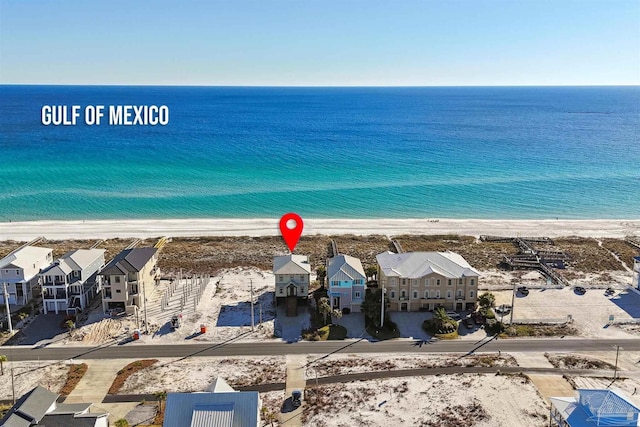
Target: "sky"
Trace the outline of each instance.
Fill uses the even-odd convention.
[[[202,1],[182,0],[38,1],[0,0],[0,84],[87,84],[261,86],[405,86],[512,85],[640,85],[640,0],[242,0]]]

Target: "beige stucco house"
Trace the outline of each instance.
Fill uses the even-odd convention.
[[[462,256],[453,252],[417,252],[397,253],[387,252],[377,255],[379,285],[385,290],[390,311],[409,311],[432,310],[439,305],[451,310],[471,310],[476,307],[478,283],[480,273],[468,264]]]
[[[136,308],[144,310],[144,293],[152,290],[156,280],[159,275],[159,271],[156,266],[157,260],[157,249],[148,247],[123,250],[101,270],[99,274],[102,279],[102,289],[103,311],[114,310],[125,311],[129,314],[135,313]]]

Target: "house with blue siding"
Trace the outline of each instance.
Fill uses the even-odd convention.
[[[614,389],[577,389],[577,397],[550,397],[551,405],[550,416],[552,425],[560,427],[636,427],[640,426],[639,419],[640,409],[625,396],[621,390]]]
[[[366,285],[366,275],[359,259],[348,255],[340,254],[327,260],[327,278],[329,286],[328,292],[331,305],[334,309],[338,309],[342,310],[347,309],[351,312],[360,312],[365,293]]]

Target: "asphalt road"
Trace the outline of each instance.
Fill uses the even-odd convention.
[[[218,356],[263,356],[297,354],[318,354],[319,358],[334,353],[453,353],[488,352],[533,352],[614,351],[614,346],[619,345],[626,351],[640,351],[640,339],[590,339],[568,338],[512,339],[487,339],[477,342],[465,340],[441,341],[430,343],[406,340],[393,340],[373,343],[365,340],[349,341],[332,341],[287,343],[270,341],[253,342],[230,342],[215,344],[184,344],[152,345],[135,342],[120,345],[116,344],[99,347],[77,347],[73,346],[57,347],[7,346],[0,349],[11,361],[83,359],[150,358],[176,358]]]

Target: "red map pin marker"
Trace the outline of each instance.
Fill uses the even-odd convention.
[[[281,217],[279,225],[282,236],[291,252],[293,252],[298,242],[303,230],[303,221],[301,217],[295,213],[287,213]]]

